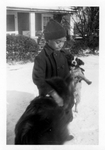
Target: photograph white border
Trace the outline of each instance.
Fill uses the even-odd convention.
[[[105,12],[104,1],[100,0],[85,0],[83,3],[83,0],[58,0],[51,0],[53,1],[47,0],[29,0],[25,1],[19,0],[8,0],[5,2],[6,1],[1,1],[0,4],[0,29],[0,34],[1,32],[0,39],[1,46],[0,51],[1,51],[0,60],[0,67],[1,71],[0,80],[0,97],[1,95],[0,103],[1,101],[0,108],[0,149],[3,150],[16,150],[14,149],[20,150],[24,150],[22,149],[29,150],[41,150],[39,149],[48,150],[59,150],[57,149],[64,150],[69,149],[76,150],[80,150],[78,149],[85,150],[105,150],[105,105],[105,94],[104,96],[105,90],[104,91],[105,87],[104,86],[105,82],[105,50],[104,46],[105,40],[104,41],[105,25]],[[36,3],[38,7],[39,6],[99,6],[100,8],[100,45],[99,64],[99,109],[99,145],[88,145],[74,146],[76,145],[70,146],[72,145],[66,146],[67,145],[61,146],[20,146],[6,145],[6,37],[5,39],[6,31],[6,6],[10,5],[9,6],[16,4],[15,5],[34,6]]]

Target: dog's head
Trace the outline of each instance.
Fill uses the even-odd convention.
[[[51,79],[47,79],[46,82],[57,92],[59,96],[63,99],[64,107],[67,107],[67,105],[72,105],[69,107],[73,108],[72,107],[74,104],[74,98],[73,94],[74,90],[74,81],[70,74],[65,78],[65,80],[59,77],[55,77]]]
[[[77,67],[82,66],[80,65],[84,65],[84,62],[80,59],[74,56],[74,57],[71,62],[71,65]]]
[[[80,59],[77,57],[70,54],[66,56],[67,58],[68,63],[70,67],[78,67],[85,64],[84,63],[81,59]]]
[[[72,109],[74,105],[74,79],[69,73],[65,79],[63,79],[59,77],[57,77],[47,80],[47,82],[58,94],[63,100],[63,107],[65,111],[66,116],[68,116],[67,118],[67,122],[71,122],[73,120],[73,116]],[[59,105],[59,99],[58,101],[58,107]]]

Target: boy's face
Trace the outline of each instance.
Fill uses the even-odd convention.
[[[48,41],[48,45],[54,49],[54,50],[59,51],[61,50],[64,45],[65,41],[66,41],[66,37],[61,38],[56,40],[50,40]]]

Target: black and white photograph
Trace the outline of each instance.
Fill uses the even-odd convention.
[[[64,145],[68,147],[73,146],[94,146],[97,148],[100,144],[100,121],[100,110],[99,79],[100,42],[100,5],[70,5],[70,1],[68,5],[60,6],[62,5],[48,6],[46,2],[46,6],[38,5],[32,1],[32,5],[30,0],[27,5],[24,3],[16,3],[11,1],[10,3],[8,2],[5,8],[6,16],[6,44],[5,48],[6,58],[6,123],[5,133],[6,137],[6,146],[10,146],[25,145],[23,146],[30,145],[35,149],[35,145],[44,146]]]

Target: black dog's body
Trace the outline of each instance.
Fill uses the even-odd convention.
[[[16,125],[15,130],[15,136],[16,134],[15,140],[15,144],[29,144],[36,144],[34,145],[40,144],[38,145],[44,144],[48,145],[53,144],[62,144],[66,141],[71,139],[72,138],[69,134],[67,126],[68,126],[68,123],[72,121],[73,117],[72,112],[72,108],[74,104],[74,100],[73,91],[72,82],[71,78],[69,81],[70,81],[71,90],[69,90],[69,88],[67,84],[61,79],[60,78],[56,78],[48,81],[49,83],[63,99],[63,101],[64,105],[62,107],[57,104],[52,97],[48,96],[43,97],[41,96],[35,98],[30,104],[27,108],[24,113],[21,117]]]

